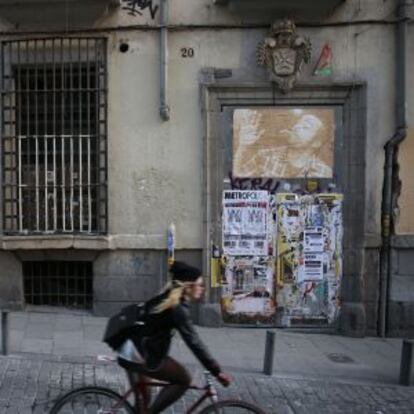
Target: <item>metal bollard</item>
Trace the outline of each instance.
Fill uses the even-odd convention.
[[[399,384],[402,385],[409,386],[411,382],[411,375],[413,359],[413,355],[414,341],[412,340],[408,340],[404,339],[403,341],[401,357],[400,373]]]
[[[274,352],[275,344],[275,340],[276,332],[274,331],[269,331],[269,329],[266,333],[266,338],[265,351],[264,358],[263,373],[267,375],[272,375],[273,373]]]
[[[8,353],[8,311],[2,311],[1,314],[1,327],[2,347],[2,355],[7,355]]]

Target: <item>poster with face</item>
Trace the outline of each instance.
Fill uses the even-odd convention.
[[[232,172],[234,177],[304,178],[333,178],[335,123],[335,114],[334,109],[310,108],[279,108],[246,109],[236,109],[233,114],[233,161]]]

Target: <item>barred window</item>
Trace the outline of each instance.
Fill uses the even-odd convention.
[[[68,233],[101,234],[107,231],[107,95],[106,40],[101,38],[49,38],[45,39],[2,41],[2,99],[1,103],[2,149],[3,230],[5,234],[35,234]]]
[[[88,309],[92,308],[93,296],[93,267],[92,262],[82,261],[25,261],[22,263],[23,271],[24,293],[26,304],[34,305],[63,306],[73,308]]]

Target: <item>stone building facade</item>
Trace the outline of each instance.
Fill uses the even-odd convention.
[[[315,1],[310,10],[306,1],[236,0],[70,1],[5,1],[0,1],[2,56],[2,83],[0,301],[4,308],[23,308],[28,305],[77,307],[91,309],[95,315],[107,315],[127,302],[144,300],[159,290],[167,280],[167,229],[172,222],[176,228],[175,256],[202,267],[208,278],[206,300],[197,316],[201,324],[222,324],[220,308],[221,287],[210,282],[212,245],[221,245],[222,192],[226,189],[269,190],[273,193],[308,190],[313,184],[324,193],[331,191],[343,193],[342,279],[338,299],[339,314],[333,326],[350,335],[414,335],[414,187],[412,167],[414,140],[411,124],[414,97],[409,86],[414,62],[412,12],[410,1]],[[335,116],[330,173],[287,175],[235,177],[234,113],[242,108],[299,111],[330,109]],[[288,17],[295,25],[296,42],[277,46],[276,37],[290,31],[275,29],[279,20]],[[295,59],[286,73],[274,66],[284,60]],[[305,39],[309,39],[309,52],[301,48]],[[285,85],[279,78],[294,73]]]

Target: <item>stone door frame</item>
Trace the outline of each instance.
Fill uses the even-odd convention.
[[[218,231],[223,173],[223,167],[222,112],[224,107],[271,106],[285,105],[308,106],[339,106],[342,111],[343,137],[342,147],[341,188],[344,194],[344,234],[343,257],[343,277],[341,289],[342,304],[338,327],[341,332],[359,336],[364,335],[366,326],[363,300],[362,281],[364,257],[365,223],[365,198],[366,191],[365,174],[366,124],[366,84],[362,82],[358,83],[308,83],[298,84],[288,95],[281,94],[271,82],[233,82],[215,79],[212,71],[206,70],[201,85],[201,105],[203,125],[203,270],[205,275],[210,275],[210,249],[213,235]],[[209,287],[207,293],[207,302],[217,307],[219,296],[219,289]]]

